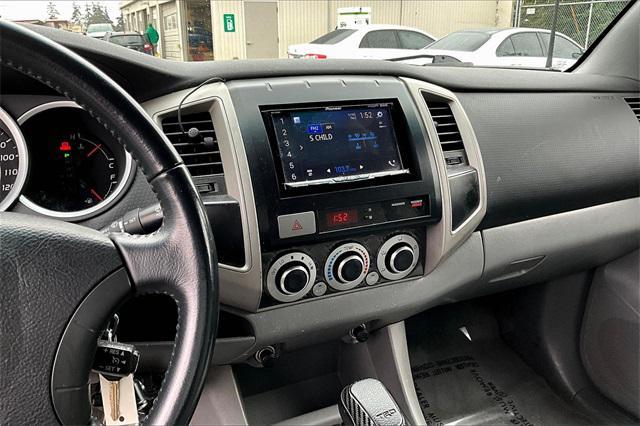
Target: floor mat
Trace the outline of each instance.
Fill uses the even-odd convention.
[[[546,382],[531,369],[500,339],[497,324],[490,314],[475,310],[471,313],[463,309],[458,312],[435,311],[407,324],[411,368],[417,393],[427,424],[432,425],[586,425],[594,423],[556,395]]]

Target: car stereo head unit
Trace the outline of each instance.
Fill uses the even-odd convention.
[[[277,154],[279,158],[285,188],[292,188],[323,184],[333,184],[406,174],[410,171],[405,167],[398,144],[397,129],[394,119],[394,110],[395,106],[393,102],[378,101],[369,103],[299,107],[284,109],[273,109],[265,111],[267,120],[272,127]]]

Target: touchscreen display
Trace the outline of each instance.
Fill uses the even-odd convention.
[[[409,172],[403,168],[397,143],[392,114],[393,102],[357,105],[317,107],[269,111],[270,118],[272,122],[282,166],[285,184],[292,187],[326,183],[337,183],[405,173]]]

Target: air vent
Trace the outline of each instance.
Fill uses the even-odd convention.
[[[631,109],[638,119],[640,122],[640,97],[635,97],[631,98],[625,98],[626,103],[627,102]]]
[[[448,168],[468,164],[462,138],[455,118],[448,102],[444,101],[437,101],[425,99],[436,129],[445,159]]]
[[[208,112],[182,114],[182,124],[186,133],[193,128],[198,129],[198,135],[192,138],[182,132],[176,116],[167,117],[162,120],[162,130],[181,156],[200,192],[208,192],[215,189],[214,184],[223,173],[222,163],[216,136],[211,117]]]

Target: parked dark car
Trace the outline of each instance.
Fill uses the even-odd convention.
[[[153,47],[144,35],[137,32],[107,32],[104,38],[105,41],[119,45],[124,47],[151,55],[153,54]]]
[[[209,50],[213,50],[213,39],[212,32],[202,27],[198,26],[188,27],[188,38],[190,47],[195,48],[199,47],[203,43]]]

